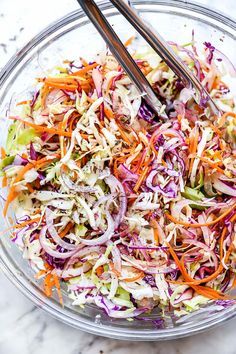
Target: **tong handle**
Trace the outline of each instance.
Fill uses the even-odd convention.
[[[96,4],[93,0],[77,0],[83,10],[94,25],[107,44],[113,54],[119,63],[123,68],[127,74],[134,83],[138,89],[143,98],[156,114],[160,116],[160,110],[162,106],[161,102],[158,99],[150,84],[140,69],[119,38]],[[162,116],[166,116],[163,113]]]

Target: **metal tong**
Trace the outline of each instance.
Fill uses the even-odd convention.
[[[201,98],[205,100],[212,114],[219,116],[220,112],[218,108],[199,80],[183,62],[162,37],[141,19],[134,9],[127,4],[124,0],[110,0],[111,2],[118,10],[133,26],[136,30],[149,44],[154,50],[165,62],[181,80],[186,87],[194,89],[199,101]],[[162,105],[148,81],[111,26],[99,8],[93,0],[77,0],[83,10],[94,25],[107,44],[114,56],[138,89],[146,102],[158,116],[165,117],[165,113],[160,112]]]

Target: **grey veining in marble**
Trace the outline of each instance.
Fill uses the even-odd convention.
[[[0,354],[101,354],[128,354],[132,353],[139,354],[226,354],[236,354],[236,337],[235,333],[236,319],[218,328],[196,336],[170,342],[154,343],[140,343],[111,340],[84,333],[69,327],[57,321],[36,307],[28,300],[0,273]],[[77,2],[73,0],[42,0],[36,4],[31,0],[0,0],[0,68],[4,65],[11,55],[40,30],[48,24],[64,14],[77,8]],[[222,10],[222,3],[224,3],[224,12],[228,12],[232,16],[236,17],[235,0],[201,0],[201,2]]]

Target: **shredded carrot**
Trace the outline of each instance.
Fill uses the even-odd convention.
[[[154,219],[152,219],[150,223],[150,224],[154,231],[154,237],[155,243],[158,247],[159,245],[159,239],[158,226],[158,222]]]
[[[199,131],[197,128],[195,133],[194,131],[194,135],[190,138],[190,142],[189,149],[191,155],[195,154],[197,150],[199,135]],[[189,171],[189,175],[190,175],[193,167],[194,160],[193,156],[190,161]]]
[[[6,156],[6,152],[4,148],[2,146],[1,149],[1,157],[3,160]]]
[[[51,273],[50,273],[46,275],[44,279],[44,291],[47,297],[51,297],[52,295],[52,289],[55,283],[55,282]]]
[[[123,278],[122,280],[126,282],[133,282],[143,278],[144,276],[144,272],[142,271],[141,270],[138,274],[133,277],[129,278]]]
[[[57,128],[50,128],[43,126],[38,125],[31,122],[26,121],[18,117],[8,117],[13,120],[18,120],[27,125],[33,128],[37,131],[42,132],[47,132],[54,135],[59,135],[69,137],[71,137],[71,132],[68,132],[56,129]]]
[[[183,117],[179,114],[178,114],[177,118],[179,123],[180,123]]]
[[[131,142],[128,136],[124,130],[120,125],[119,122],[116,122],[121,136],[124,141],[128,144],[129,144],[130,146]],[[109,119],[110,119],[110,120],[115,118],[114,113],[113,114],[112,110],[105,106],[104,109],[105,116]]]
[[[6,175],[4,175],[2,179],[2,188],[6,187],[7,185],[8,180],[7,179]]]
[[[46,99],[51,90],[47,85],[44,85],[41,89],[41,94],[40,92],[41,100],[41,104],[42,108],[45,108],[46,103]]]
[[[26,172],[35,167],[36,168],[40,168],[46,164],[53,161],[51,160],[59,157],[57,156],[59,155],[53,155],[55,156],[50,156],[51,158],[45,157],[41,159],[34,162],[29,163],[25,166],[21,168],[21,169],[18,173],[13,182],[13,185],[10,189],[9,192],[3,211],[3,215],[6,216],[7,211],[10,204],[18,195],[19,194],[16,190],[16,188],[14,185],[15,184],[18,182],[20,182],[24,176]]]
[[[223,114],[220,119],[218,123],[218,127],[221,128],[226,123],[226,119],[229,117],[231,117],[236,118],[236,113],[232,112],[227,112]]]
[[[127,144],[131,144],[131,142],[128,136],[125,132],[121,126],[120,128],[120,126],[117,122],[117,126],[119,130],[120,134],[122,138]]]
[[[219,172],[223,174],[224,174],[224,170],[219,167],[218,164],[222,162],[221,161],[217,162],[214,162],[206,158],[199,156],[196,157],[198,158],[202,161],[208,164],[214,169],[215,169]]]
[[[215,290],[205,286],[201,286],[196,284],[192,278],[188,273],[185,268],[185,266],[182,258],[181,261],[180,261],[174,250],[171,245],[167,242],[166,242],[168,246],[170,253],[172,256],[182,275],[185,281],[186,281],[185,284],[187,284],[191,287],[198,293],[210,299],[215,299],[213,300],[220,299],[228,299],[228,296],[225,295]]]
[[[236,275],[234,275],[234,279],[232,284],[232,288],[233,290],[236,286]]]
[[[79,116],[75,116],[71,118],[69,125],[69,132],[72,133],[73,129],[73,125],[75,121],[78,117]]]
[[[194,279],[190,277],[190,276],[185,269],[184,261],[184,257],[183,255],[180,261],[182,267],[188,276],[188,278],[189,280],[184,282],[178,281],[171,281],[172,283],[184,285],[198,285],[209,282],[210,281],[214,279],[219,275],[221,274],[224,269],[222,263],[220,263],[218,268],[217,268],[215,272],[214,272],[210,275],[204,278],[197,280]],[[230,247],[227,252],[225,259],[226,263],[232,251],[231,247]]]
[[[29,220],[26,221],[19,224],[17,224],[13,225],[8,228],[4,230],[0,231],[0,235],[5,233],[15,228],[17,229],[22,228],[33,223],[35,223],[39,221],[40,221],[41,217],[39,217]]]
[[[63,238],[65,237],[72,228],[73,227],[73,223],[71,222],[69,222],[66,226],[59,234],[60,237]]]
[[[15,105],[18,106],[27,104],[31,101],[27,100],[26,100],[24,101],[19,102]]]
[[[21,228],[25,226],[30,225],[30,224],[39,222],[41,219],[41,217],[36,217],[38,218],[31,219],[26,221],[19,224],[17,224],[13,227],[16,228]]]
[[[139,160],[139,161],[136,167],[134,172],[140,173],[140,171],[145,160],[148,154],[149,150],[148,148],[145,148],[142,154],[141,158],[141,160],[139,156],[137,157]]]
[[[39,168],[43,165],[47,164],[53,162],[51,161],[59,157],[59,154],[54,154],[56,155],[48,156],[47,156],[36,161],[32,161],[32,162],[27,164],[26,166],[22,167],[20,171],[18,173],[15,179],[14,180],[13,184],[17,183],[17,182],[21,181],[24,176],[26,172],[33,168]]]
[[[44,266],[47,271],[53,270],[53,266],[49,265],[45,260],[44,262]]]
[[[80,70],[73,73],[73,76],[83,76],[89,71],[98,66],[98,64],[96,63],[91,64],[86,66],[82,69],[80,69]]]
[[[119,271],[115,269],[114,263],[110,262],[109,264],[109,268],[110,267],[112,272],[118,277],[121,275]]]
[[[55,286],[57,290],[59,301],[62,306],[63,304],[63,300],[61,291],[60,282],[58,276],[54,273],[53,272],[53,277]]]
[[[38,79],[39,82],[44,82],[44,84],[50,87],[58,88],[59,89],[71,91],[75,91],[80,87],[80,83],[76,80],[74,78],[68,77],[62,77],[58,78],[54,78]]]
[[[213,225],[217,223],[223,219],[236,207],[236,203],[225,212],[217,218],[215,220],[205,223],[200,224],[198,223],[187,223],[177,219],[172,216],[171,214],[167,213],[165,214],[168,219],[173,222],[177,224],[183,225],[183,226],[196,228],[204,226],[209,226]]]
[[[215,133],[220,136],[222,135],[222,132],[219,130],[221,129],[219,129],[214,125],[211,123],[210,122],[210,126]]]
[[[218,267],[215,271],[215,272],[208,276],[199,280],[196,280],[192,278],[188,275],[189,278],[191,278],[191,281],[183,282],[175,282],[173,283],[183,284],[194,285],[198,285],[204,283],[206,283],[214,279],[219,275],[221,274],[221,273],[224,269],[223,265],[221,262]],[[225,240],[226,232],[227,234],[227,229],[228,228],[224,227],[220,240],[220,259],[222,263],[223,258],[223,241]],[[224,261],[227,262],[231,253],[232,249],[232,245],[231,245],[228,250],[225,257]],[[183,255],[180,261],[181,266],[185,271],[184,259],[184,255]],[[236,218],[236,214],[229,220],[232,222],[234,222]]]
[[[212,90],[217,88],[220,82],[219,78],[216,76],[212,84],[211,88]]]
[[[157,136],[159,135],[159,132],[158,131],[154,131],[154,132],[151,137],[149,143],[150,148],[152,149],[156,156],[157,154],[158,156],[158,151],[156,149],[154,144]],[[172,137],[176,136],[175,135],[169,132],[170,133],[165,133],[165,136]]]
[[[105,106],[104,109],[105,116],[110,119],[114,119],[114,112],[113,114],[112,110]]]
[[[162,163],[167,169],[167,165],[168,166],[166,162],[162,159]]]
[[[131,45],[135,38],[135,36],[132,36],[129,38],[128,39],[124,44],[125,47],[129,47],[127,46]]]
[[[34,192],[34,190],[30,183],[27,183],[26,186],[29,192],[32,193]]]
[[[100,267],[96,268],[96,273],[99,277],[100,276],[104,273],[104,270],[103,266],[98,266]]]
[[[224,258],[223,257],[223,244],[225,237],[225,236],[227,232],[227,227],[224,227],[220,240],[220,259]]]
[[[144,180],[149,169],[149,166],[146,166],[143,171],[141,175],[140,173],[140,175],[137,182],[136,183],[135,188],[134,186],[134,191],[137,193],[140,187]]]

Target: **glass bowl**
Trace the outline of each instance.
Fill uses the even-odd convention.
[[[72,306],[69,298],[64,293],[64,308],[58,302],[56,296],[50,299],[45,297],[40,284],[33,276],[33,272],[17,247],[10,240],[10,235],[7,231],[0,240],[0,264],[1,268],[8,278],[30,299],[39,307],[63,322],[82,330],[95,334],[115,338],[130,340],[160,340],[177,338],[196,333],[218,324],[235,316],[236,311],[233,307],[225,308],[220,306],[217,310],[210,305],[203,311],[197,312],[193,317],[176,321],[172,314],[165,320],[164,328],[158,328],[150,321],[135,320],[131,322],[109,318],[99,309],[94,306],[90,305],[83,309]],[[21,95],[25,100],[25,93],[31,88],[34,78],[46,73],[48,69],[57,65],[65,59],[75,59],[81,56],[90,58],[105,48],[105,44],[92,25],[84,15],[82,11],[78,10],[53,23],[34,38],[12,58],[0,73],[0,115],[1,119],[0,144],[4,146],[9,122],[5,117],[10,105],[14,105],[15,97],[19,100]],[[181,44],[190,42],[193,28],[197,42],[210,41],[229,57],[232,62],[236,62],[236,52],[231,49],[235,47],[236,24],[233,20],[206,7],[185,1],[149,0],[133,1],[142,15],[162,34],[165,39],[175,41]],[[100,6],[122,40],[126,40],[134,31],[122,16],[113,7],[109,1],[101,1]],[[1,230],[8,228],[8,221],[1,216]]]

